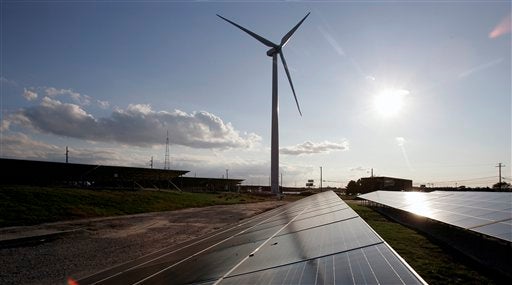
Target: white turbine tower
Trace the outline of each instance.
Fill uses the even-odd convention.
[[[217,14],[217,16],[237,27],[268,47],[271,48],[267,51],[267,55],[272,58],[272,120],[271,143],[271,189],[272,193],[278,195],[280,194],[279,187],[279,148],[278,115],[279,104],[278,103],[278,82],[277,71],[278,61],[277,57],[279,53],[281,59],[289,82],[292,90],[299,113],[302,116],[300,108],[285,58],[282,49],[286,45],[290,38],[303,22],[310,14],[309,12],[305,17],[286,34],[283,37],[279,45],[272,42],[245,28]]]

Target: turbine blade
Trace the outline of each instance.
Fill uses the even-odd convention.
[[[310,13],[309,11],[306,16],[295,26],[284,36],[283,37],[280,44],[281,47],[284,47],[289,40],[293,34],[304,21],[309,15]]]
[[[283,54],[282,49],[279,53],[287,76],[289,82],[292,90],[297,107],[300,115],[302,116],[301,110],[299,104],[294,88],[291,78],[286,61]]]
[[[217,16],[226,21],[237,27],[253,37],[265,45],[271,48],[277,48],[278,46],[272,42],[247,29],[217,14]]]

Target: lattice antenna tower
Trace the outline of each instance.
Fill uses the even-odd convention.
[[[170,161],[169,150],[170,146],[169,145],[169,133],[167,129],[166,147],[165,151],[164,168],[165,169],[170,169]]]

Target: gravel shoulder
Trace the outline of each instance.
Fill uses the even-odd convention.
[[[68,276],[76,280],[121,263],[138,258],[167,246],[177,244],[193,238],[199,237],[226,226],[285,204],[285,201],[268,201],[257,203],[230,205],[220,205],[201,208],[193,208],[175,211],[151,213],[43,224],[38,226],[0,228],[0,240],[29,240],[29,242],[5,244],[0,247],[0,284],[67,284]]]

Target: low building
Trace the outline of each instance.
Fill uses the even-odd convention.
[[[361,193],[366,193],[375,191],[379,190],[396,191],[412,191],[412,180],[392,177],[378,176],[369,177],[361,178],[359,181]]]
[[[99,188],[122,188],[167,187],[170,181],[189,172],[184,170],[168,170],[118,166],[98,165],[25,160],[0,158],[0,163],[3,172],[1,184],[41,185],[39,186],[61,185]]]
[[[134,167],[99,165],[38,161],[0,158],[0,165],[2,169],[2,178],[0,184],[50,186],[65,186],[110,189],[175,189],[193,191],[238,191],[243,179],[230,179],[183,177],[189,171],[183,170],[157,169]]]

